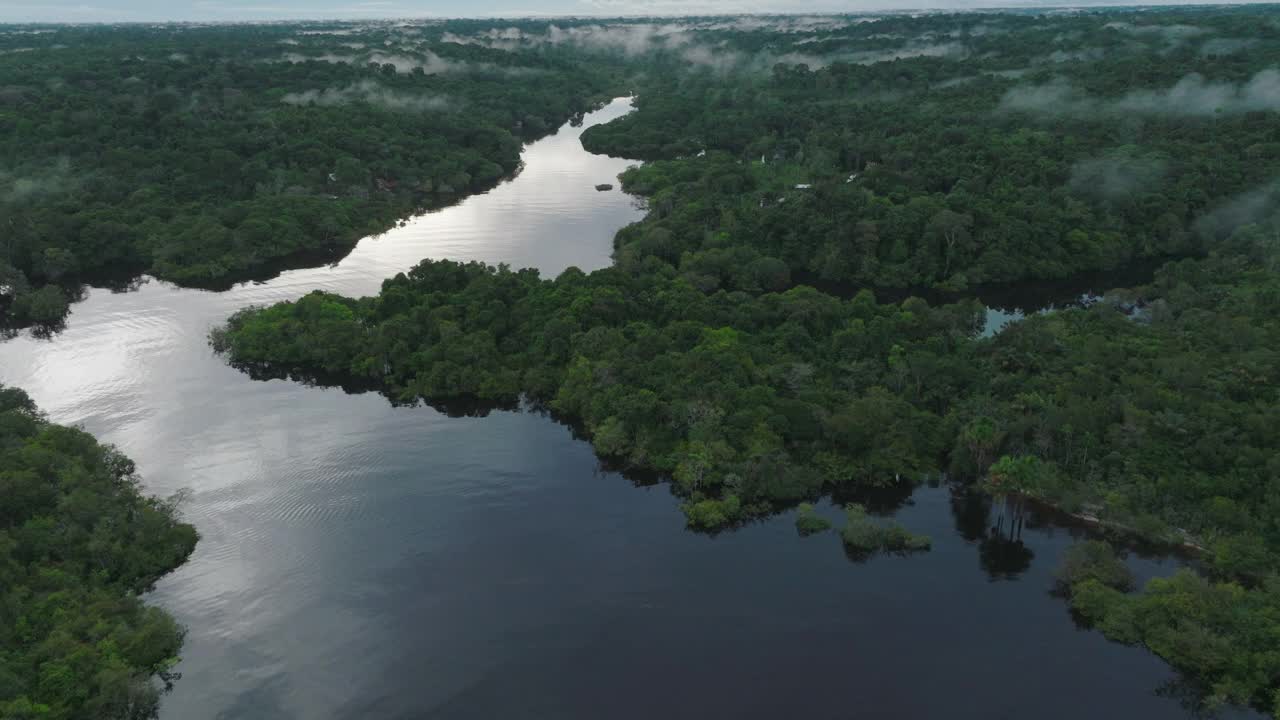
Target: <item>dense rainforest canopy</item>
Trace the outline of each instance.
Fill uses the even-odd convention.
[[[948,475],[998,496],[1032,497],[1132,534],[1197,550],[1197,567],[1138,589],[1107,545],[1073,549],[1058,579],[1076,614],[1112,639],[1150,648],[1195,682],[1209,705],[1232,702],[1280,714],[1280,179],[1280,19],[1270,7],[865,17],[474,21],[212,27],[22,28],[0,35],[0,298],[8,324],[57,321],[82,280],[118,268],[186,283],[222,283],[308,252],[339,252],[410,213],[486,187],[519,168],[519,145],[613,94],[635,93],[636,112],[583,134],[588,150],[647,161],[622,175],[623,189],[647,199],[647,217],[617,234],[613,268],[541,279],[536,272],[431,259],[385,282],[379,296],[356,299],[322,293],[235,314],[211,341],[249,373],[383,391],[394,401],[530,403],[579,424],[602,457],[668,477],[692,528],[716,532],[795,505],[802,534],[828,529],[805,502]],[[132,655],[128,638],[89,643],[101,655],[44,670],[49,651],[3,642],[0,697],[11,714],[71,717],[94,701],[74,673],[113,668],[99,697],[153,703],[148,677],[164,671],[181,635],[158,614],[154,641]],[[1136,260],[1159,268],[1135,285],[985,334],[982,291],[995,284],[1035,293],[1044,281],[1133,266]],[[67,632],[129,632],[142,611],[131,594],[185,556],[194,537],[173,523],[169,507],[130,496],[155,512],[162,536],[140,543],[131,576],[67,571],[66,597],[116,592],[122,620]],[[850,553],[926,551],[930,541],[848,505],[841,537]],[[74,552],[10,561],[42,579],[25,580],[0,633],[26,632],[18,614]],[[21,396],[8,395],[30,434],[72,432],[43,423]],[[23,529],[52,513],[34,504]]]
[[[143,271],[184,284],[215,284],[269,270],[281,261],[346,251],[361,237],[384,230],[415,210],[439,205],[493,184],[519,168],[521,140],[539,136],[602,99],[607,82],[603,66],[453,44],[430,43],[416,32],[388,26],[361,36],[298,34],[296,27],[180,27],[54,28],[45,33],[0,33],[0,312],[8,325],[57,322],[82,279]]]
[[[138,595],[190,556],[198,537],[192,526],[176,521],[173,503],[141,496],[133,463],[113,448],[102,445],[84,431],[47,422],[23,391],[0,386],[0,563],[0,717],[21,720],[80,720],[84,718],[147,718],[156,715],[160,693],[153,676],[167,681],[182,642],[183,630],[162,610],[144,605]]]
[[[714,530],[825,495],[950,473],[998,495],[1026,494],[1154,540],[1200,548],[1203,571],[1155,581],[1140,594],[1100,581],[1093,556],[1062,585],[1077,613],[1116,640],[1146,645],[1196,681],[1210,702],[1234,702],[1280,712],[1280,396],[1280,217],[1274,162],[1280,155],[1280,24],[1265,10],[891,18],[837,27],[718,27],[704,20],[609,40],[580,28],[559,29],[559,45],[632,54],[638,111],[584,133],[588,149],[651,161],[622,175],[625,189],[648,197],[648,216],[617,235],[614,268],[542,279],[533,271],[432,260],[385,282],[380,295],[356,300],[316,292],[296,302],[244,310],[213,334],[214,345],[250,372],[380,389],[398,403],[473,398],[509,405],[524,397],[581,424],[602,456],[670,476],[692,527]],[[1139,259],[1168,261],[1150,280],[1074,309],[1031,317],[982,338],[984,307],[964,293],[977,284],[1031,282],[1120,267]],[[852,505],[843,536],[849,548],[924,548],[906,529],[873,525]],[[473,29],[464,41],[519,52],[552,44],[553,29],[535,25]],[[885,305],[880,296],[925,296]]]

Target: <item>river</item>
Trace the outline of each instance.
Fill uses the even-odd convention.
[[[998,538],[987,502],[944,485],[870,502],[878,511],[935,540],[931,553],[853,563],[834,534],[800,539],[788,514],[713,537],[686,532],[676,502],[664,485],[642,485],[604,469],[571,430],[537,413],[496,411],[484,417],[449,418],[428,407],[393,407],[378,394],[351,394],[278,380],[258,382],[228,367],[207,348],[206,332],[239,307],[297,297],[317,287],[354,296],[375,293],[383,279],[427,257],[534,265],[550,276],[573,264],[587,271],[607,265],[614,231],[642,214],[628,195],[593,188],[614,178],[629,162],[584,153],[578,139],[582,128],[568,127],[526,147],[524,170],[507,183],[362,242],[343,261],[213,293],[149,280],[126,292],[94,288],[73,309],[65,329],[48,340],[25,335],[0,344],[0,382],[25,388],[55,422],[79,424],[134,458],[150,493],[189,492],[183,511],[203,536],[192,558],[148,596],[190,628],[177,684],[162,706],[165,720],[264,718],[645,718],[1187,718],[1176,676],[1157,658],[1076,627],[1062,601],[1048,594],[1058,556],[1082,532],[1033,516],[1019,543]],[[1132,555],[1131,564],[1140,577],[1170,573],[1176,560]],[[629,101],[619,100],[588,116],[583,127],[625,114]]]

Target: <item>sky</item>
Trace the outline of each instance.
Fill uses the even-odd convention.
[[[440,17],[507,17],[549,15],[677,15],[700,14],[849,12],[915,9],[958,9],[1068,5],[1129,4],[1119,0],[477,0],[0,0],[0,23],[47,22],[263,21],[301,19],[427,18]],[[1191,4],[1178,2],[1158,4]]]

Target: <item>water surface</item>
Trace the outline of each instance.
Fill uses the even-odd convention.
[[[666,486],[641,486],[601,468],[590,450],[566,428],[534,413],[495,412],[485,417],[449,418],[427,407],[394,408],[378,395],[251,380],[212,355],[204,341],[209,328],[242,306],[295,298],[316,287],[351,295],[376,293],[381,281],[427,257],[532,265],[553,276],[571,264],[588,271],[608,264],[613,232],[641,215],[627,195],[594,191],[629,163],[582,152],[578,128],[568,127],[526,148],[524,172],[491,191],[362,242],[341,262],[215,293],[147,281],[127,293],[95,288],[73,308],[65,330],[48,341],[25,335],[0,345],[0,382],[24,387],[57,423],[79,423],[134,458],[150,493],[191,492],[184,511],[203,536],[190,562],[162,581],[151,598],[190,628],[179,681],[163,707],[166,720],[262,718],[538,718],[576,720],[607,718],[1184,718],[1175,677],[1158,658],[1075,627],[1063,603],[1047,593],[1059,554],[1077,532],[1034,520],[1018,544],[997,538],[987,502],[941,486],[877,501],[878,510],[935,539],[931,553],[851,563],[834,534],[800,539],[787,515],[715,537],[689,534]],[[1175,561],[1132,558],[1144,576],[1170,572]],[[588,116],[585,126],[615,118],[629,109],[624,99]]]

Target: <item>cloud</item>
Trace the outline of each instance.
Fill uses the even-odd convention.
[[[681,53],[681,57],[687,62],[691,64],[712,69],[718,72],[727,72],[736,67],[743,61],[744,57],[741,53],[730,51],[718,51],[702,46],[695,46],[684,49]]]
[[[1167,171],[1166,159],[1156,156],[1140,156],[1132,149],[1125,149],[1102,156],[1081,160],[1073,165],[1068,186],[1074,193],[1099,199],[1112,200],[1128,197],[1141,190],[1149,190],[1156,187]]]
[[[1086,47],[1071,51],[1057,50],[1037,59],[1037,62],[1057,63],[1074,62],[1092,62],[1100,60],[1107,54],[1104,49],[1096,47]]]
[[[1241,227],[1264,220],[1280,210],[1280,178],[1262,186],[1241,194],[1227,201],[1197,220],[1193,226],[1199,235],[1207,239],[1225,239]]]
[[[1201,46],[1199,52],[1202,56],[1217,55],[1227,55],[1234,54],[1253,46],[1260,42],[1256,39],[1250,38],[1212,38],[1205,41]]]
[[[377,51],[348,55],[329,53],[317,55],[305,55],[298,53],[287,53],[279,59],[284,62],[297,63],[312,61],[340,64],[361,65],[372,63],[379,65],[392,65],[398,73],[408,73],[420,68],[426,74],[438,74],[472,72],[495,72],[514,75],[534,73],[538,71],[531,68],[518,68],[498,66],[491,63],[475,63],[453,60],[442,57],[430,51],[423,51],[412,55]]]
[[[553,45],[570,44],[589,49],[620,52],[628,56],[636,56],[657,48],[677,48],[691,43],[693,39],[688,28],[679,24],[622,24],[618,25],[598,25],[561,28],[555,25],[548,26],[545,41]]]
[[[1183,24],[1157,25],[1136,25],[1125,22],[1108,22],[1103,27],[1134,35],[1160,38],[1171,45],[1176,45],[1208,32],[1204,28]]]
[[[331,88],[286,94],[282,99],[284,103],[298,106],[315,105],[329,107],[346,105],[357,102],[363,102],[388,109],[414,112],[443,111],[449,109],[455,104],[447,98],[435,95],[400,93],[385,88],[373,81],[363,81],[341,89]]]
[[[1032,113],[1061,114],[1080,112],[1087,106],[1093,106],[1096,102],[1061,78],[1038,86],[1021,86],[1010,89],[1003,97],[999,105],[1000,110]]]
[[[904,59],[920,57],[961,58],[968,54],[967,48],[961,42],[951,42],[935,43],[912,41],[900,48],[889,50],[861,52],[846,56],[842,59],[857,64],[871,64],[899,59]]]
[[[0,171],[0,203],[18,203],[33,198],[64,192],[76,184],[71,172],[70,159],[61,156],[43,168],[18,172]]]
[[[1236,114],[1251,111],[1280,111],[1280,71],[1269,69],[1261,71],[1246,83],[1240,85],[1207,82],[1200,74],[1188,75],[1165,92],[1135,91],[1125,96],[1117,105],[1119,110],[1157,114],[1192,115]]]
[[[1101,99],[1091,96],[1061,78],[1042,85],[1014,87],[1005,94],[999,105],[1000,110],[1056,115],[1083,115],[1117,113],[1181,116],[1211,116],[1219,114],[1237,114],[1253,111],[1280,111],[1280,70],[1268,69],[1257,73],[1247,82],[1240,84],[1210,82],[1198,74],[1188,75],[1166,90],[1135,90],[1117,99]]]

